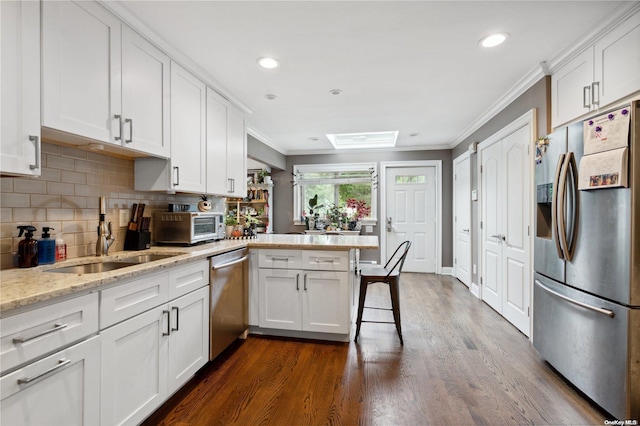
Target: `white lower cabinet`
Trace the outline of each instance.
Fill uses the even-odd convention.
[[[0,424],[5,425],[99,425],[100,401],[100,336],[95,336],[91,338],[27,365],[0,378],[0,395],[2,396],[0,413]]]
[[[349,259],[347,252],[341,253],[323,252],[324,257],[316,263],[316,256],[313,257],[315,264],[307,269],[287,269],[285,260],[287,255],[296,254],[285,250],[280,256],[277,250],[265,251],[259,255],[263,261],[262,265],[274,265],[273,260],[283,259],[281,268],[260,268],[258,272],[259,314],[259,326],[264,328],[342,334],[348,334],[350,329],[350,301],[348,263],[343,258]],[[309,254],[302,250],[302,255],[291,259],[307,259]],[[336,258],[332,264],[329,260],[330,256]],[[338,265],[334,271],[330,265]],[[291,260],[290,264],[300,264]],[[326,270],[308,270],[312,268]]]
[[[121,322],[101,332],[102,341],[101,398],[100,416],[102,425],[138,424],[149,415],[208,361],[209,335],[209,285],[199,289]]]

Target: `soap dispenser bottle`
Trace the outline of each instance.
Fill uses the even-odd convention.
[[[20,230],[19,237],[21,237],[26,230],[25,238],[19,242],[18,251],[18,267],[25,268],[38,266],[38,246],[37,241],[33,239],[33,234],[36,230],[35,226],[26,225],[16,227]]]
[[[37,242],[38,246],[38,256],[39,264],[51,264],[55,263],[55,240],[51,238],[49,231],[56,229],[49,227],[43,227],[42,230],[43,230],[42,239]]]

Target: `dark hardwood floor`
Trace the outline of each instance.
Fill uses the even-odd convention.
[[[404,273],[401,279],[401,305],[404,346],[400,346],[394,325],[363,323],[358,343],[330,343],[249,336],[246,341],[238,341],[218,358],[203,368],[197,376],[146,421],[145,425],[390,425],[501,424],[572,425],[603,424],[605,416],[539,358],[528,339],[480,300],[474,297],[463,284],[448,276]],[[367,304],[382,306],[389,305],[388,291],[382,286],[370,286]],[[364,311],[374,320],[389,312]]]

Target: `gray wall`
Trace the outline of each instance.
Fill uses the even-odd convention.
[[[452,158],[454,159],[468,150],[469,145],[473,142],[481,142],[497,132],[533,108],[536,108],[537,136],[543,136],[551,133],[551,110],[549,102],[551,86],[550,77],[546,76],[539,81],[479,129],[460,143],[453,149]],[[479,235],[477,227],[478,219],[478,201],[472,201],[472,264],[478,265],[479,259]],[[478,173],[477,154],[472,154],[470,158],[471,170],[471,190],[478,189],[479,183],[477,179]],[[473,283],[479,284],[477,273],[472,276]]]
[[[247,135],[247,156],[250,158],[263,163],[275,169],[282,170],[286,168],[286,156],[266,145],[251,135]]]
[[[273,199],[274,233],[282,233],[305,230],[303,226],[294,226],[293,221],[293,201],[292,176],[293,166],[299,164],[320,164],[343,163],[374,162],[378,163],[386,161],[433,160],[442,160],[442,240],[442,267],[452,267],[453,261],[452,234],[453,230],[452,219],[452,159],[450,150],[423,150],[419,151],[384,151],[349,153],[287,156],[285,170],[271,173],[274,184]],[[379,250],[364,250],[361,254],[361,260],[380,260]],[[373,232],[365,235],[375,235],[380,237],[380,229],[384,229],[380,222],[380,205],[378,205],[378,225],[373,227]],[[380,189],[378,189],[378,199],[380,199]]]

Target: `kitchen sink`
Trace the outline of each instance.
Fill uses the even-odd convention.
[[[116,260],[112,259],[101,261],[92,261],[88,263],[50,269],[45,272],[48,272],[82,274],[86,274],[106,272],[150,262],[164,259],[180,255],[181,253],[148,253],[121,258]]]
[[[98,273],[111,271],[131,266],[137,265],[139,263],[118,261],[107,261],[103,262],[97,262],[75,265],[51,269],[46,272],[68,273],[81,274]]]
[[[117,260],[120,262],[129,262],[137,264],[145,263],[153,261],[160,260],[180,255],[181,254],[171,254],[153,253],[148,254],[143,254],[132,256],[125,257]]]

